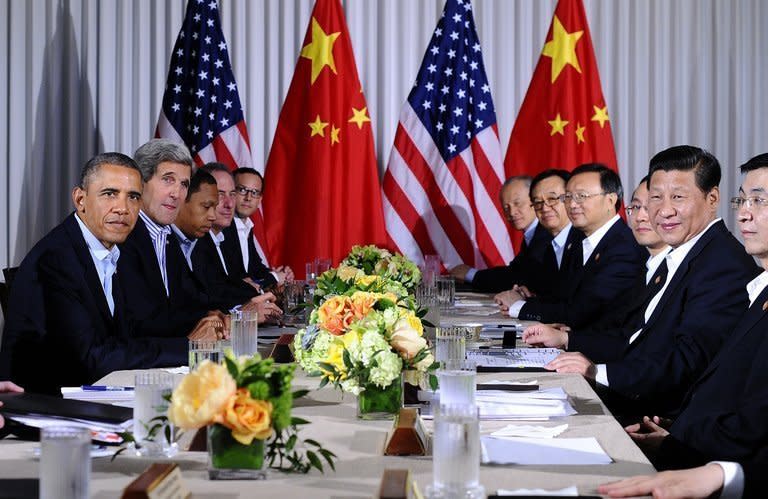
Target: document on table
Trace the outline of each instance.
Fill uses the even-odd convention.
[[[572,415],[577,412],[572,406],[565,391],[559,387],[527,392],[515,392],[488,390],[478,391],[476,395],[476,403],[479,409],[481,419],[508,420],[520,420],[529,419],[544,420],[555,417],[562,417]]]
[[[477,366],[488,367],[533,367],[542,368],[552,360],[562,353],[562,350],[555,348],[513,348],[515,349],[492,350],[472,350],[467,352],[467,361],[475,363]]]
[[[483,464],[493,464],[542,465],[604,465],[613,462],[594,437],[582,438],[557,438],[549,439],[527,438],[496,438],[487,436],[481,438],[482,458]]]
[[[68,399],[102,402],[126,402],[134,400],[134,390],[85,390],[80,387],[62,387],[61,391],[63,398]]]

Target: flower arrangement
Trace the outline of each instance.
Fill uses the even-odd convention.
[[[213,468],[245,468],[244,460],[260,468],[266,458],[268,466],[279,470],[306,473],[313,467],[323,472],[322,457],[333,470],[335,455],[314,440],[303,440],[304,450],[299,451],[298,427],[309,422],[291,415],[293,400],[307,394],[306,390],[291,391],[294,365],[275,365],[272,359],[262,360],[259,356],[234,358],[229,353],[225,358],[225,366],[205,360],[193,371],[186,375],[172,394],[168,414],[169,420],[181,429],[190,430],[209,426],[209,448],[212,437],[226,443],[224,450],[216,456],[212,455]],[[254,448],[265,450],[254,454]]]
[[[423,336],[422,322],[414,310],[398,303],[396,294],[365,291],[356,291],[349,295],[336,295],[328,298],[310,315],[310,325],[296,334],[294,344],[297,363],[308,372],[322,376],[321,387],[330,382],[344,391],[358,395],[366,390],[383,389],[392,385],[405,368],[424,373],[435,368],[434,359]]]
[[[323,303],[327,298],[337,295],[350,295],[357,291],[362,291],[378,293],[390,293],[400,300],[407,300],[410,295],[409,291],[405,286],[398,282],[382,276],[366,274],[364,270],[342,264],[337,268],[330,269],[319,276],[313,300],[316,307]]]
[[[341,262],[341,266],[352,267],[361,270],[367,275],[376,275],[400,284],[411,292],[418,285],[421,279],[421,272],[415,264],[405,257],[399,254],[393,254],[386,250],[373,245],[363,246],[353,246],[347,257]]]

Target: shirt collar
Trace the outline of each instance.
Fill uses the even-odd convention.
[[[596,248],[601,240],[610,229],[619,219],[619,214],[613,216],[610,220],[583,240],[583,245],[590,244],[592,249]]]
[[[75,217],[90,252],[94,258],[100,261],[110,260],[114,264],[116,264],[120,254],[118,246],[114,244],[111,249],[107,249],[93,234],[76,213]]]
[[[528,227],[524,229],[524,240],[529,246],[533,237],[538,224],[538,220],[535,216],[533,221]]]
[[[768,284],[768,271],[764,271],[754,279],[747,284],[746,287],[749,297],[751,307],[754,302],[763,290]]]
[[[171,231],[170,227],[166,225],[160,225],[155,222],[147,215],[141,209],[138,214],[144,222],[150,234],[153,239],[157,239],[160,234],[165,233],[167,236]]]
[[[209,233],[214,242],[216,246],[218,246],[224,241],[225,237],[224,233],[222,231],[217,234],[216,234],[211,230]]]
[[[715,224],[721,220],[721,218],[717,218],[709,223],[707,227],[693,238],[679,246],[673,249],[667,253],[667,259],[668,267],[670,271],[674,268],[676,269],[682,262],[693,247],[706,232]]]
[[[197,241],[196,239],[190,238],[185,235],[174,223],[170,226],[177,239],[183,244],[191,244]]]
[[[244,218],[244,219],[237,216],[234,217],[234,222],[238,231],[244,230],[248,231],[252,229],[254,225],[253,221],[248,217]]]
[[[569,222],[552,240],[553,247],[560,248],[564,246],[567,240],[570,231],[573,225]]]
[[[665,247],[665,248],[655,255],[649,256],[649,257],[646,263],[647,272],[646,275],[646,283],[648,283],[650,279],[656,272],[661,263],[663,262],[666,256],[669,252],[669,247]]]

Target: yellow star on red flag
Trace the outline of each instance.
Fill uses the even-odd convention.
[[[550,133],[550,137],[558,133],[561,135],[564,135],[564,130],[565,126],[570,122],[568,121],[562,120],[560,113],[558,113],[555,119],[547,122],[552,127]]]
[[[339,143],[340,141],[339,136],[341,129],[336,127],[335,125],[332,125],[331,134],[330,133],[331,145],[335,143]]]
[[[586,129],[587,128],[581,125],[581,124],[577,122],[577,127],[575,131],[575,134],[577,138],[577,144],[585,142],[584,133]]]
[[[314,122],[307,123],[311,129],[311,133],[310,137],[317,135],[324,137],[324,128],[328,126],[328,122],[322,122],[319,115],[318,113]]]
[[[300,56],[312,60],[311,82],[313,85],[322,70],[327,64],[334,74],[337,74],[333,52],[333,47],[341,32],[326,34],[320,25],[316,18],[312,17],[312,42],[303,47]]]
[[[595,114],[591,117],[591,121],[595,121],[598,122],[601,128],[604,128],[605,122],[610,121],[607,110],[607,105],[601,108],[593,105],[593,107]]]
[[[553,38],[545,44],[542,54],[552,59],[551,74],[551,82],[554,83],[566,65],[570,65],[575,68],[577,72],[581,73],[579,61],[575,51],[577,44],[584,32],[584,30],[568,33],[565,29],[556,14],[554,17],[552,33]]]
[[[364,122],[369,122],[371,121],[367,114],[367,107],[363,107],[362,109],[357,109],[352,107],[353,116],[347,121],[349,122],[357,124],[358,128],[362,129]]]

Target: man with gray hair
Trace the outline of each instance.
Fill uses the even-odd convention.
[[[127,308],[138,324],[136,333],[145,336],[186,336],[191,330],[214,327],[218,329],[220,336],[224,334],[224,318],[208,296],[201,291],[188,269],[177,239],[171,236],[171,225],[175,220],[186,197],[194,167],[192,158],[186,146],[167,139],[153,139],[136,149],[134,156],[142,175],[144,189],[138,221],[135,228],[121,246],[122,256],[119,269],[124,278]]]

